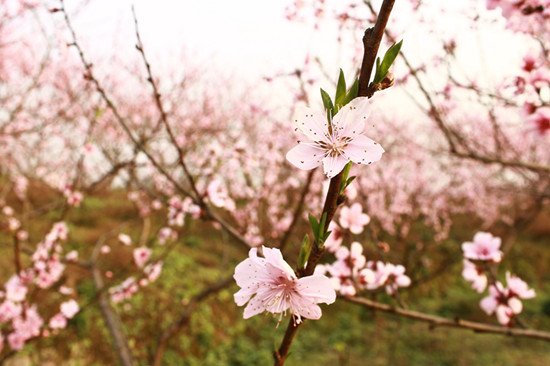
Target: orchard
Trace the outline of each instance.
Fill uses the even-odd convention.
[[[382,0],[208,1],[0,0],[0,365],[550,365],[550,0]]]

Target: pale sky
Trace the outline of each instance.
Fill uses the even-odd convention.
[[[74,27],[92,56],[101,57],[116,53],[120,58],[136,56],[131,6],[135,6],[144,43],[158,75],[163,66],[169,69],[188,62],[211,65],[227,74],[253,82],[264,76],[269,76],[286,71],[291,71],[302,64],[307,53],[320,57],[329,72],[336,76],[340,66],[349,74],[356,65],[351,65],[348,57],[343,56],[336,42],[337,27],[333,23],[324,24],[320,30],[316,30],[309,24],[287,21],[284,16],[284,10],[293,1],[289,0],[154,0],[91,0],[89,5],[74,18]],[[480,81],[501,82],[506,71],[518,65],[524,53],[516,51],[528,49],[522,38],[502,31],[502,21],[486,27],[477,32],[469,29],[458,13],[474,0],[455,0],[451,1],[425,0],[445,9],[446,13],[442,18],[439,13],[433,17],[437,34],[456,38],[459,45],[458,58],[463,69]],[[399,21],[391,27],[405,40],[403,49],[415,64],[433,51],[423,35],[424,30],[411,16],[407,1],[397,1],[391,17]],[[477,0],[478,11],[485,15],[484,0]],[[66,0],[68,8],[81,1]],[[186,54],[186,58],[179,59],[183,48]],[[336,6],[340,5],[337,0],[327,0]],[[315,90],[330,85],[314,85]],[[319,92],[311,90],[316,98]],[[357,29],[358,34],[362,34],[363,29]]]

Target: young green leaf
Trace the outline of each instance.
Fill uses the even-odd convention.
[[[342,102],[342,104],[343,106],[348,104],[350,101],[356,98],[358,94],[359,84],[359,80],[357,77],[354,82],[346,95],[346,96]]]
[[[313,215],[309,214],[308,217],[312,230],[313,234],[314,232],[315,239],[317,242],[318,238],[319,224],[317,220]]]
[[[401,41],[392,45],[386,52],[383,58],[382,62],[377,61],[375,76],[373,82],[374,84],[379,83],[383,80],[386,76],[391,66],[397,57],[400,51],[403,41],[402,39]]]
[[[320,91],[324,107],[326,111],[330,111],[332,114],[332,112],[334,108],[333,103],[328,93],[321,88]]]
[[[311,243],[307,234],[306,234],[303,239],[298,259],[298,267],[301,268],[305,268],[305,266],[309,258],[311,251]]]
[[[341,68],[340,70],[339,77],[338,79],[335,97],[334,100],[337,101],[343,97],[346,93],[346,84],[344,74]]]

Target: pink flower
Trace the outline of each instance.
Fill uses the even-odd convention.
[[[340,214],[340,225],[344,228],[348,229],[354,234],[359,234],[363,232],[363,227],[370,222],[370,217],[366,214],[362,212],[362,207],[359,203],[355,203],[350,207],[342,207]]]
[[[49,323],[49,327],[52,329],[64,329],[67,325],[67,320],[63,314],[59,313],[58,313],[50,319]]]
[[[248,258],[238,264],[235,269],[234,278],[241,289],[233,295],[237,306],[242,306],[248,303],[244,311],[244,318],[246,319],[263,312],[268,312],[283,315],[288,309],[295,318],[296,323],[300,323],[302,317],[310,319],[319,319],[322,314],[321,309],[317,304],[321,303],[332,304],[336,298],[336,294],[332,287],[329,279],[323,275],[315,275],[297,278],[293,270],[283,258],[280,250],[263,246],[263,258],[257,256],[257,248],[250,249]]]
[[[465,258],[471,260],[491,261],[496,262],[500,262],[502,258],[502,253],[499,249],[501,244],[501,239],[493,236],[489,233],[483,232],[479,232],[475,234],[473,242],[466,242],[462,244],[462,248]]]
[[[324,243],[324,248],[330,252],[332,252],[332,253],[336,252],[341,245],[343,240],[341,229],[338,226],[338,225],[333,222],[332,221],[329,225],[328,229],[331,233],[327,239]]]
[[[354,274],[365,266],[366,260],[365,256],[362,254],[363,250],[362,245],[358,242],[354,242],[350,245],[350,249],[343,247],[339,248],[335,255],[338,260],[344,262],[351,270]]]
[[[124,245],[129,246],[132,244],[132,240],[130,236],[126,234],[122,233],[121,232],[118,236],[118,240]]]
[[[480,268],[473,263],[465,259],[464,258],[463,263],[464,267],[463,268],[462,275],[465,280],[471,283],[473,289],[477,291],[478,293],[482,293],[485,289],[487,285],[487,277],[481,268]]]
[[[162,271],[163,263],[164,262],[160,261],[159,262],[152,264],[147,265],[144,269],[144,274],[146,274],[149,281],[152,282],[156,281],[160,275]]]
[[[27,288],[21,281],[20,277],[14,274],[8,281],[5,285],[6,293],[6,299],[10,301],[16,302],[20,302],[24,300],[26,296],[27,292]]]
[[[149,248],[143,247],[139,247],[141,248],[136,248],[133,252],[134,261],[137,266],[137,267],[142,268],[149,259],[151,255],[151,251]]]
[[[165,242],[176,240],[178,236],[177,232],[171,228],[169,227],[164,227],[159,230],[157,237],[159,245],[163,245],[167,243]]]
[[[358,97],[342,108],[332,119],[330,126],[325,116],[325,112],[315,112],[308,108],[303,109],[294,121],[296,131],[300,131],[306,138],[288,152],[286,156],[287,160],[299,169],[310,170],[323,164],[324,172],[329,178],[336,176],[349,161],[359,164],[370,164],[379,160],[385,151],[380,145],[363,134],[368,117],[370,104],[367,97]]]
[[[508,273],[506,275],[508,288],[505,288],[499,281],[489,287],[489,295],[480,301],[480,308],[489,315],[495,313],[500,324],[506,325],[510,325],[515,317],[522,311],[523,307],[521,299],[527,299],[535,297],[535,291],[529,288],[525,282],[519,278]]]
[[[80,309],[79,305],[78,304],[75,300],[72,299],[62,303],[60,306],[60,311],[66,318],[71,319],[77,314]]]
[[[540,135],[544,135],[550,131],[550,107],[540,107],[530,116],[529,116],[528,120],[534,127]]]
[[[515,296],[521,299],[528,299],[533,298],[537,295],[534,290],[529,288],[526,282],[522,280],[518,277],[507,272],[506,275],[506,279],[508,288],[509,296]]]
[[[216,179],[211,181],[207,188],[207,196],[209,200],[213,205],[217,207],[224,208],[231,211],[235,209],[235,204],[233,200],[229,196],[226,186],[222,184],[220,180]]]
[[[2,323],[10,320],[20,315],[23,309],[21,304],[18,304],[8,300],[7,300],[0,304],[0,323]]]

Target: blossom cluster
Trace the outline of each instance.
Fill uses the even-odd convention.
[[[463,262],[464,266],[462,274],[464,279],[471,283],[472,288],[479,293],[483,293],[488,286],[488,295],[480,301],[480,308],[489,315],[496,314],[497,319],[500,324],[511,326],[514,321],[516,316],[521,313],[523,306],[521,300],[535,297],[535,291],[529,288],[526,282],[518,277],[507,272],[506,275],[506,286],[495,279],[491,271],[491,265],[498,263],[502,260],[503,253],[500,249],[501,243],[501,239],[486,232],[479,232],[475,234],[472,242],[466,242],[462,244],[464,258]]]
[[[388,295],[395,295],[400,287],[408,287],[411,283],[411,279],[405,274],[405,266],[379,261],[367,261],[363,253],[363,246],[358,242],[353,242],[349,249],[345,246],[339,247],[335,252],[336,261],[331,264],[318,265],[316,269],[316,273],[321,274],[328,274],[334,289],[344,296],[354,296],[359,292],[365,290],[376,290],[383,287]]]
[[[548,32],[550,28],[548,24],[550,20],[550,1],[546,0],[487,0],[486,4],[488,9],[494,9],[498,8],[501,10],[503,17],[507,19],[507,25],[511,30],[534,34]]]
[[[31,257],[32,265],[11,276],[4,286],[4,291],[0,291],[0,347],[0,352],[4,345],[4,338],[12,350],[20,350],[27,342],[36,337],[48,335],[50,331],[55,331],[66,327],[68,320],[74,317],[80,309],[76,300],[70,299],[61,303],[59,312],[53,315],[47,323],[39,312],[38,303],[33,304],[29,295],[34,284],[39,289],[48,289],[60,281],[65,269],[64,260],[62,256],[63,249],[61,244],[68,239],[68,228],[64,222],[55,223],[51,230],[37,246]],[[65,296],[73,294],[73,289],[62,285],[59,289],[60,294]],[[4,208],[4,213],[11,211]]]

